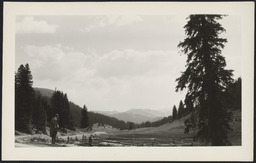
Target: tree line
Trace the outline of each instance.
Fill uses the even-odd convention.
[[[74,125],[78,127],[78,126],[82,128],[91,128],[93,124],[95,124],[97,123],[103,126],[105,125],[109,125],[115,128],[122,129],[127,129],[127,123],[123,121],[116,118],[105,115],[98,113],[96,113],[92,111],[88,111],[88,109],[85,104],[82,108],[72,102],[70,102],[70,108],[72,116],[73,117],[75,117],[74,121]]]
[[[38,131],[42,131],[40,132],[46,133],[46,126],[50,121],[53,116],[57,113],[60,115],[59,122],[60,129],[64,130],[68,128],[69,129],[73,129],[74,127],[70,113],[69,101],[67,95],[60,91],[55,90],[51,98],[49,99],[43,96],[38,92],[34,90],[32,86],[33,84],[33,77],[28,63],[24,66],[22,63],[15,74],[15,130],[21,131],[27,133],[33,133],[33,130]]]
[[[186,106],[180,99],[179,107],[177,108],[174,104],[172,111],[172,115],[170,115],[159,120],[151,122],[149,121],[143,122],[139,124],[137,124],[130,122],[128,129],[142,128],[145,127],[157,127],[163,125],[167,123],[171,123],[176,120],[180,119],[183,117],[187,116],[187,117],[184,121],[185,126],[184,133],[187,134],[192,130],[195,131],[197,128],[197,119],[198,113],[194,107],[190,105],[191,106]],[[238,110],[241,111],[241,78],[239,77],[238,79],[231,83],[230,83],[225,92],[223,92],[221,99],[222,105],[227,109],[231,111],[229,116],[232,116],[232,111]]]
[[[138,128],[143,127],[157,127],[167,123],[172,123],[174,120],[179,119],[188,114],[189,113],[189,109],[188,108],[184,106],[183,102],[180,99],[179,107],[177,108],[174,104],[172,111],[172,115],[166,116],[168,117],[163,117],[162,119],[151,122],[149,121],[143,122],[140,124],[134,125]]]
[[[39,132],[40,131],[46,135],[46,126],[50,123],[51,119],[56,113],[59,114],[59,126],[61,130],[66,131],[66,129],[75,130],[75,127],[86,128],[91,128],[93,124],[98,123],[102,125],[109,125],[121,129],[127,129],[131,126],[130,122],[125,122],[121,120],[101,114],[88,111],[88,110],[85,104],[82,108],[68,100],[67,94],[57,90],[54,91],[51,97],[41,95],[40,91],[35,91],[33,87],[33,77],[28,63],[24,66],[22,63],[15,74],[15,130],[27,133]]]

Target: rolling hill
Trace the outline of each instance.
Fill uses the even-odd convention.
[[[157,127],[150,127],[138,128],[134,130],[128,130],[120,131],[117,136],[124,137],[130,137],[130,138],[134,137],[139,138],[143,137],[152,138],[162,138],[171,139],[175,138],[177,142],[178,141],[186,143],[192,143],[192,142],[196,145],[203,145],[203,144],[199,139],[197,142],[193,142],[192,139],[195,135],[197,133],[197,129],[193,130],[192,130],[187,134],[184,133],[185,127],[184,121],[192,115],[190,114],[187,115],[170,123],[166,123]],[[230,122],[230,126],[232,130],[228,135],[228,139],[232,144],[234,146],[241,146],[241,134],[242,136],[241,129],[241,111],[239,110],[233,110],[233,122]]]
[[[171,108],[170,110],[164,109],[160,110],[144,109],[130,109],[130,110],[122,112],[114,111],[96,111],[96,112],[110,116],[111,116],[116,118],[127,122],[128,121],[136,123],[140,123],[144,122],[149,121],[151,122],[156,121],[164,117],[171,115]]]
[[[107,124],[117,128],[126,128],[126,124],[125,122],[114,117],[109,116],[98,113],[92,112],[93,111],[88,111],[89,119],[90,124],[99,123],[103,124]],[[71,101],[69,102],[71,117],[72,117],[71,121],[72,120],[75,127],[79,127],[80,125],[81,117],[82,119],[81,112],[82,108]],[[35,92],[40,94],[45,97],[48,102],[49,103],[50,103],[50,99],[52,95],[54,92],[53,90],[44,88],[34,88]]]
[[[113,117],[119,120],[125,121],[126,122],[128,121],[136,123],[140,123],[148,121],[152,122],[168,116],[171,114],[171,109],[162,109],[158,110],[146,109],[130,109],[130,110],[122,112],[116,111],[95,111],[95,113],[99,113],[104,115],[107,116]],[[74,117],[74,119],[73,119],[76,126],[79,126],[80,121],[81,117],[81,107],[72,102],[70,102],[70,106],[72,117]],[[35,91],[40,92],[41,95],[46,97],[49,98],[51,97],[54,91],[50,89],[44,88],[34,88]]]
[[[34,90],[40,92],[41,95],[44,96],[45,96],[50,98],[54,92],[53,90],[44,88],[39,88],[35,87]]]

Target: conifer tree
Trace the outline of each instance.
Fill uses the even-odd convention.
[[[225,30],[218,21],[224,17],[221,15],[190,15],[187,24],[184,26],[186,37],[184,41],[179,43],[178,47],[182,47],[182,53],[187,54],[186,69],[176,81],[178,82],[176,89],[176,91],[186,88],[188,90],[185,101],[189,101],[193,104],[195,108],[198,108],[198,127],[199,129],[195,138],[199,138],[207,144],[215,146],[226,145],[230,144],[226,136],[231,129],[229,125],[230,117],[227,111],[223,106],[220,101],[221,94],[225,91],[227,87],[232,81],[232,71],[225,69],[226,64],[225,59],[221,54],[221,49],[223,49],[227,39],[221,38],[218,36]],[[185,103],[188,107],[189,104]]]
[[[24,66],[22,63],[15,74],[15,129],[21,131],[28,133],[32,133],[32,124],[31,124],[33,108],[34,92],[32,87],[33,83],[32,79],[33,79],[30,69],[29,65],[27,64]]]
[[[182,118],[180,117],[184,116],[184,112],[185,110],[184,105],[182,101],[180,101],[178,111],[178,118]]]
[[[173,120],[177,119],[178,115],[177,109],[175,105],[173,107],[172,114]]]
[[[49,113],[50,115],[50,119],[47,119],[50,121],[51,119],[56,113],[59,114],[59,127],[62,129],[66,129],[68,127],[72,127],[70,123],[70,110],[69,103],[68,99],[67,94],[63,94],[63,92],[61,92],[57,90],[57,91],[54,92],[51,99],[51,112]]]
[[[89,118],[87,108],[84,104],[82,111],[81,112],[82,115],[80,127],[83,128],[87,128],[89,125]]]

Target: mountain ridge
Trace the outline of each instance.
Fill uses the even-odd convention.
[[[128,121],[136,123],[140,123],[148,121],[152,122],[158,120],[159,120],[164,117],[171,115],[171,109],[161,109],[157,110],[144,108],[133,108],[126,111],[119,111],[115,110],[109,111],[95,111],[93,110],[91,111],[97,113],[116,118],[117,119],[123,121],[128,122]],[[74,103],[75,102],[70,101],[70,104],[73,116],[76,117],[75,120],[74,119],[76,125],[79,125],[79,119],[81,119],[80,111],[81,107]],[[35,91],[40,92],[41,95],[50,98],[54,92],[55,91],[47,88],[43,88],[35,87],[34,88]]]
[[[107,124],[117,128],[124,129],[126,125],[125,122],[114,117],[108,116],[90,111],[88,109],[89,121],[92,126],[95,123]],[[72,119],[71,120],[76,127],[80,127],[81,117],[82,119],[82,115],[81,113],[82,109],[80,106],[69,100],[70,111]],[[41,94],[50,104],[50,100],[54,91],[50,89],[45,88],[41,88],[35,87],[34,89],[36,93]],[[90,118],[91,116],[91,120]]]
[[[96,112],[114,117],[121,120],[128,122],[128,121],[136,123],[140,123],[148,121],[152,122],[168,116],[171,115],[171,108],[169,112],[165,111],[162,110],[164,109],[156,110],[143,108],[143,109],[134,108],[126,111],[120,111],[120,112],[113,110],[115,111],[96,111]],[[166,110],[165,108],[164,110]]]

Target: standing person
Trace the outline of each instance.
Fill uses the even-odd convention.
[[[57,133],[59,127],[58,122],[59,115],[58,114],[54,114],[56,115],[51,119],[50,126],[50,135],[52,139],[52,144],[55,144],[55,141]]]
[[[92,142],[93,140],[92,135],[90,135],[89,140],[89,146],[92,146]]]

